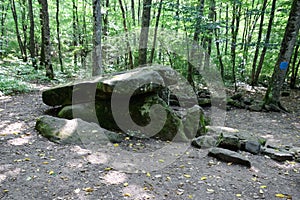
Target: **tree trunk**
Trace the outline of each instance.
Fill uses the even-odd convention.
[[[43,43],[45,54],[45,62],[46,76],[51,79],[55,78],[54,77],[54,74],[51,59],[51,45],[50,34],[49,17],[48,8],[48,4],[47,0],[39,0],[39,4],[40,3],[42,8],[43,30]]]
[[[199,44],[199,35],[201,31],[201,26],[203,14],[204,9],[204,5],[205,1],[203,0],[199,0],[198,9],[197,18],[194,35],[193,36],[193,45],[190,54],[190,58],[192,58],[195,56],[196,50]],[[189,61],[188,66],[187,80],[192,87],[195,88],[193,77],[194,71],[194,67]],[[202,62],[199,62],[200,65]],[[198,66],[200,67],[202,66]]]
[[[260,44],[262,36],[263,29],[264,19],[267,3],[268,0],[264,0],[263,4],[261,17],[260,22],[258,37],[256,47],[255,53],[252,65],[251,81],[251,85],[254,86],[255,75],[256,71],[256,65],[259,54]]]
[[[13,16],[13,17],[15,24],[16,33],[19,46],[21,53],[22,58],[25,63],[27,59],[26,58],[26,53],[25,46],[21,38],[21,34],[20,34],[18,22],[18,18],[16,10],[15,1],[13,0],[11,0],[11,8]]]
[[[272,5],[270,17],[268,25],[266,37],[265,42],[265,44],[261,53],[259,63],[256,71],[253,85],[257,85],[258,83],[259,76],[261,72],[263,66],[264,60],[267,50],[269,43],[270,40],[272,27],[274,19],[276,6],[276,0],[273,0],[272,3]]]
[[[28,0],[28,13],[30,21],[30,29],[29,48],[31,60],[33,68],[36,70],[38,69],[37,65],[35,49],[35,39],[34,28],[35,30],[34,23],[34,16],[32,4],[32,0]]]
[[[296,87],[296,82],[299,68],[300,64],[300,58],[297,64],[297,62],[298,56],[299,58],[298,54],[299,54],[300,41],[298,41],[298,43],[295,48],[293,60],[292,64],[292,68],[291,70],[292,72],[290,82],[290,87],[291,89],[295,89]]]
[[[101,7],[100,0],[93,0],[93,9],[94,27],[94,31],[93,42],[94,46],[93,55],[93,71],[92,75],[94,76],[102,74],[102,58],[101,35]]]
[[[240,18],[241,9],[241,5],[238,4],[238,2],[234,1],[233,8],[233,13],[231,29],[232,35],[231,51],[232,63],[232,76],[234,84],[235,91],[237,91],[237,87],[236,72],[236,55],[237,37],[239,28]]]
[[[221,53],[220,46],[219,30],[217,29],[216,28],[214,32],[215,36],[215,40],[217,52],[217,56],[219,63],[221,74],[222,79],[224,80],[224,66]],[[220,7],[219,18],[221,19],[219,19],[221,22],[222,11]]]
[[[5,24],[7,16],[7,13],[9,8],[9,4],[8,3],[6,7],[6,4],[1,4],[1,30],[0,34],[1,32],[0,39],[0,57],[4,56],[3,55],[4,37],[5,39],[5,28],[6,28]]]
[[[155,30],[154,34],[154,38],[152,47],[150,59],[150,63],[152,63],[154,58],[155,48],[156,48],[157,34],[159,25],[160,15],[161,17],[162,4],[163,0],[160,0],[158,11],[156,19]]]
[[[299,32],[300,24],[300,0],[294,0],[291,9],[288,21],[286,27],[285,34],[281,44],[281,48],[273,73],[272,78],[264,99],[264,104],[266,108],[272,107],[270,109],[277,110],[283,109],[285,110],[282,106],[280,102],[280,94],[285,78],[287,72],[288,64],[291,58],[297,37]]]
[[[122,0],[119,0],[119,2],[122,14],[123,22],[123,26],[125,31],[126,43],[127,48],[128,52],[129,60],[129,68],[132,69],[133,69],[134,66],[133,61],[133,57],[131,47],[129,42],[128,31],[127,25],[126,22],[126,17],[125,10],[123,5]]]
[[[56,0],[56,30],[57,34],[58,46],[58,51],[59,61],[61,69],[61,72],[64,72],[64,70],[62,58],[61,44],[60,31],[60,23],[59,18],[60,6],[59,1],[61,0]]]
[[[143,65],[145,65],[147,62],[147,55],[148,39],[150,23],[151,8],[152,0],[143,0],[143,9],[142,20],[142,24],[140,36],[139,45],[139,58],[138,62],[140,66]]]
[[[73,9],[72,10],[72,17],[73,33],[73,48],[74,48],[73,52],[74,58],[73,57],[74,61],[74,68],[77,69],[78,65],[77,49],[78,47],[78,25],[77,21],[78,21],[77,17],[78,13],[77,15],[78,10],[77,8],[76,1],[74,0],[72,0]]]

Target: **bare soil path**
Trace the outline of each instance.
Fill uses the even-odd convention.
[[[117,171],[104,164],[101,160],[101,155],[75,145],[61,145],[50,142],[39,135],[34,129],[36,118],[50,108],[43,104],[41,98],[41,91],[31,93],[11,97],[5,96],[0,97],[0,121],[0,199],[14,199],[18,200],[27,199],[120,199],[203,199],[219,200],[252,199],[300,199],[300,163],[292,162],[279,163],[263,156],[244,153],[251,161],[253,165],[251,169],[238,165],[228,164],[207,156],[207,149],[190,148],[172,164],[160,170],[142,173],[126,173]],[[226,126],[243,130],[247,130],[263,136],[268,139],[269,144],[300,146],[300,90],[291,92],[291,96],[283,98],[284,105],[295,112],[289,113],[269,113],[251,112],[234,108],[226,113]],[[142,149],[152,145],[156,145],[154,140],[147,141],[131,141],[133,146]]]

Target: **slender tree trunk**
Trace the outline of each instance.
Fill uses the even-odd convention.
[[[27,45],[27,27],[28,29],[26,15],[27,14],[26,10],[27,6],[26,4],[26,0],[22,0],[20,1],[19,1],[21,13],[21,21],[23,37],[24,54],[24,56],[25,60],[23,61],[27,62],[28,61],[27,48],[28,48]]]
[[[258,37],[256,47],[255,53],[252,65],[251,81],[251,85],[254,86],[255,77],[256,69],[257,60],[259,55],[259,51],[261,44],[260,46],[262,35],[263,29],[264,19],[267,3],[268,0],[264,0],[263,4],[261,17],[260,22]]]
[[[43,66],[45,65],[45,38],[44,23],[44,18],[43,20],[44,16],[43,13],[43,9],[41,6],[40,11],[40,15],[39,13],[40,19],[41,35],[41,43],[40,47],[41,45],[40,52],[40,65]]]
[[[94,32],[93,41],[94,45],[93,56],[93,76],[99,75],[102,74],[102,59],[101,36],[101,7],[100,0],[93,0],[93,9],[94,27]]]
[[[221,76],[224,81],[224,66],[221,53],[220,47],[220,43],[219,32],[221,32],[217,29],[216,28],[214,32],[215,36],[215,40],[217,52],[217,56],[219,63],[221,75]],[[222,12],[220,7],[219,19],[220,18],[219,20],[221,21]],[[222,3],[221,4],[222,6]]]
[[[231,30],[232,34],[231,52],[232,62],[232,74],[234,85],[235,91],[237,91],[237,87],[236,72],[236,55],[237,37],[239,28],[240,18],[241,9],[241,5],[238,4],[238,2],[234,1],[233,8],[233,13]]]
[[[158,11],[156,19],[155,30],[154,34],[154,38],[152,47],[150,59],[150,63],[152,63],[153,62],[154,56],[156,46],[157,38],[157,34],[159,25],[160,15],[161,17],[162,4],[163,0],[160,0]]]
[[[135,28],[136,24],[135,9],[135,1],[133,0],[131,0],[131,9],[132,19],[133,25]]]
[[[26,58],[26,52],[24,43],[23,43],[19,29],[18,18],[16,10],[15,1],[13,0],[11,0],[11,8],[15,24],[16,33],[18,42],[22,57],[22,58],[25,63],[27,59]]]
[[[139,47],[139,62],[138,62],[140,66],[143,65],[145,65],[147,62],[147,54],[148,44],[149,26],[150,28],[151,8],[152,0],[143,0],[143,9],[142,20],[142,24],[140,36]]]
[[[296,82],[299,68],[300,64],[300,58],[297,64],[297,60],[299,57],[299,53],[300,41],[298,41],[298,43],[295,48],[294,55],[291,68],[292,68],[291,71],[292,72],[290,82],[290,87],[291,89],[295,89],[296,87]]]
[[[5,24],[7,16],[7,14],[9,7],[9,2],[6,7],[6,4],[1,4],[1,27],[0,44],[0,57],[4,56],[3,55],[4,40],[5,36],[5,32],[6,28]]]
[[[193,58],[195,55],[197,47],[198,49],[199,41],[199,35],[201,31],[201,26],[203,14],[204,9],[204,5],[205,1],[203,0],[199,0],[198,9],[197,18],[194,35],[193,36],[193,45],[190,54],[190,58],[194,59]],[[190,84],[194,89],[195,87],[193,78],[194,70],[194,66],[189,62],[188,64],[188,68],[187,79]],[[203,63],[200,60],[199,64]],[[198,66],[201,67],[203,66]]]
[[[225,55],[228,55],[228,43],[229,27],[229,6],[227,2],[226,7],[226,24],[225,39],[226,37],[225,44],[225,48],[224,52],[225,50]]]
[[[61,72],[64,72],[63,62],[62,59],[61,42],[60,31],[60,22],[59,17],[60,7],[60,3],[59,1],[61,0],[56,0],[56,30],[58,45],[58,51],[59,61],[61,69]]]
[[[42,8],[43,30],[43,43],[45,55],[45,62],[46,76],[51,79],[55,78],[54,77],[54,74],[51,59],[51,45],[50,34],[49,17],[48,8],[48,4],[47,0],[39,0],[39,4],[40,3]]]
[[[105,4],[106,10],[105,15],[103,17],[103,34],[104,36],[108,36],[109,22],[109,0],[106,0]]]
[[[280,94],[285,78],[287,71],[288,64],[290,60],[296,41],[299,32],[300,24],[300,0],[293,0],[293,1],[288,21],[286,27],[285,33],[281,45],[280,53],[279,54],[278,59],[274,68],[273,75],[264,99],[265,107],[269,106],[273,108],[270,109],[277,110],[284,109],[280,102]]]
[[[134,66],[133,61],[133,57],[131,47],[129,42],[128,31],[127,25],[126,22],[126,17],[125,10],[123,5],[122,0],[119,0],[119,2],[122,14],[123,22],[123,26],[125,31],[126,43],[127,48],[128,52],[129,60],[129,68],[132,69],[133,69]]]
[[[74,58],[73,57],[74,61],[74,68],[77,69],[78,65],[77,49],[78,47],[78,28],[77,17],[78,13],[77,15],[78,10],[77,8],[76,1],[74,0],[72,0],[73,9],[72,10],[72,15],[73,21],[72,19],[73,29],[73,48],[74,48],[73,52]]]
[[[265,44],[261,53],[259,63],[256,71],[253,85],[257,85],[258,83],[259,76],[261,72],[263,66],[264,60],[267,50],[269,43],[270,40],[272,27],[274,19],[276,6],[276,0],[273,0],[272,3],[272,5],[270,17],[269,21],[266,35]]]
[[[38,69],[36,58],[35,45],[35,39],[34,28],[35,30],[34,23],[34,16],[32,4],[32,0],[28,0],[28,13],[30,21],[30,32],[29,37],[30,35],[29,42],[29,48],[31,60],[33,68],[36,70]]]

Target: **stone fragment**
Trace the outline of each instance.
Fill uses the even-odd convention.
[[[124,136],[118,133],[112,132],[102,128],[94,123],[89,123],[84,121],[80,119],[76,119],[70,120],[58,118],[46,115],[39,117],[36,123],[35,127],[38,132],[45,137],[54,142],[64,144],[92,144],[90,143],[102,145],[109,143],[107,142],[117,143],[121,142],[124,138]]]
[[[241,144],[239,138],[232,134],[228,133],[221,133],[218,139],[218,143],[217,146],[223,148],[236,151],[240,149],[241,148]]]
[[[207,135],[203,136],[200,136],[196,138],[193,139],[191,144],[193,144],[191,145],[197,148],[208,148],[215,147],[217,142],[216,137]]]
[[[253,154],[259,154],[261,149],[261,144],[257,141],[246,141],[245,144],[245,151],[249,152]]]
[[[209,150],[208,156],[214,157],[223,161],[228,162],[232,162],[236,164],[240,164],[249,167],[251,167],[251,163],[250,160],[238,153],[233,151],[221,148],[215,147],[214,147]]]
[[[262,149],[261,153],[268,156],[274,160],[282,162],[282,161],[286,161],[286,160],[290,161],[293,160],[293,155],[289,153],[285,152],[282,152],[279,150],[274,149],[270,148],[262,148]]]

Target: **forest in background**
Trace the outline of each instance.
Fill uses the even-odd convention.
[[[295,14],[299,13],[299,0],[282,0],[278,1],[274,0],[191,0],[187,1],[177,0],[105,0],[101,1],[71,0],[64,1],[30,0],[3,0],[0,5],[0,21],[1,25],[0,36],[0,89],[5,95],[27,90],[28,84],[24,83],[29,80],[33,81],[40,80],[46,81],[52,79],[59,82],[63,82],[79,75],[90,76],[93,63],[92,52],[97,46],[109,38],[135,30],[141,30],[141,36],[144,27],[152,27],[156,30],[164,29],[178,32],[178,35],[183,35],[201,45],[217,66],[226,85],[237,87],[238,83],[242,82],[255,86],[259,84],[266,86],[271,85],[267,82],[272,75],[277,64],[282,42],[286,34],[292,4],[295,4]],[[129,48],[131,44],[127,43],[128,53],[117,57],[116,62],[104,63],[101,70],[104,73],[130,69],[146,63],[155,63],[170,65],[181,73],[190,81],[197,81],[195,70],[178,55],[162,50],[157,45],[155,50],[151,48],[136,51]],[[292,48],[292,52],[284,78],[291,88],[295,88],[299,82],[298,78],[300,61],[299,54],[299,35],[297,30],[296,41]],[[118,49],[118,43],[114,46],[102,48],[104,55],[106,49]],[[101,16],[99,11],[97,7],[101,7]]]

